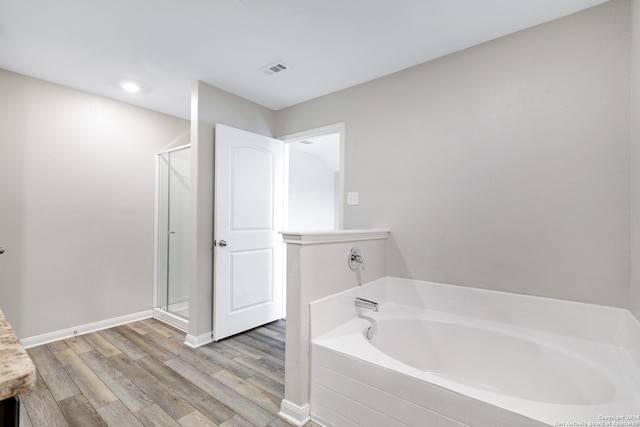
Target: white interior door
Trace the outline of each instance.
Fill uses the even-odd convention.
[[[214,273],[214,339],[218,340],[281,318],[283,313],[282,291],[283,285],[282,263],[283,245],[281,237],[278,233],[282,228],[284,175],[284,147],[282,141],[221,125],[216,125],[215,144],[215,164]]]

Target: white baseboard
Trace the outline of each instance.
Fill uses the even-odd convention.
[[[205,345],[214,341],[213,336],[213,332],[209,330],[209,332],[196,336],[189,334],[186,335],[185,343],[184,344],[192,348],[196,348]]]
[[[113,327],[132,322],[152,317],[154,311],[150,310],[145,311],[103,320],[73,327],[61,330],[25,338],[20,340],[22,344],[25,348],[29,348],[72,337]]]
[[[292,403],[286,400],[282,400],[281,405],[280,411],[278,415],[285,420],[290,423],[296,426],[301,427],[305,425],[310,419],[310,408],[308,403],[303,406],[299,406]]]

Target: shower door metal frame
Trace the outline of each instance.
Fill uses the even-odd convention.
[[[190,321],[168,311],[168,298],[169,294],[167,288],[167,297],[163,304],[166,309],[160,309],[158,294],[159,279],[158,275],[159,259],[160,208],[159,204],[160,184],[160,163],[162,155],[167,154],[181,150],[191,148],[191,144],[186,144],[181,146],[160,152],[156,153],[156,179],[155,192],[156,196],[155,211],[155,234],[154,238],[155,242],[154,249],[154,296],[153,298],[154,304],[153,308],[154,316],[184,331],[188,331],[188,323]],[[167,277],[167,283],[164,285],[168,287],[169,273],[169,250],[167,247],[167,257],[166,261]],[[168,215],[167,220],[167,240],[169,237],[169,229],[170,219]],[[169,194],[170,187],[167,191]]]

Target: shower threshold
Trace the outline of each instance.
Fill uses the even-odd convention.
[[[189,322],[187,318],[175,313],[169,312],[162,308],[154,308],[153,313],[154,318],[170,325],[186,333],[188,333]],[[188,317],[188,309],[184,309],[186,310],[186,314]]]

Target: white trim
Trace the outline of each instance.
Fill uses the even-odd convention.
[[[191,144],[189,143],[175,148],[169,149],[165,151],[159,152],[157,153],[158,157],[160,155],[169,153],[187,148],[191,148]]]
[[[279,416],[288,422],[296,426],[301,427],[310,421],[310,408],[308,403],[302,406],[295,405],[289,401],[283,399],[281,403],[281,407],[278,416]]]
[[[205,345],[214,341],[213,330],[208,332],[197,336],[190,335],[192,334],[187,334],[185,340],[184,344],[192,348],[196,348]]]
[[[339,123],[333,124],[320,127],[290,134],[281,136],[277,138],[285,142],[292,142],[304,140],[309,138],[313,136],[317,136],[327,134],[339,132],[344,132],[345,126],[344,121]]]
[[[160,180],[160,155],[156,155],[155,185],[155,196],[154,203],[155,207],[154,212],[155,215],[154,220],[154,266],[153,275],[154,273],[153,282],[153,301],[154,307],[158,307],[158,274],[159,236],[159,227],[160,215],[159,202]]]
[[[391,230],[383,229],[372,229],[368,230],[346,230],[324,231],[285,231],[281,232],[285,243],[289,244],[302,245],[335,243],[374,240],[384,240],[388,238]]]
[[[89,333],[145,319],[151,318],[153,314],[152,309],[140,312],[103,320],[73,327],[26,338],[20,340],[22,344],[25,348],[29,348],[72,337]]]
[[[290,187],[289,183],[290,175],[290,146],[286,141],[283,145],[284,150],[283,163],[284,167],[283,180],[284,178],[283,187],[283,217],[282,226],[286,229],[289,225],[289,193]]]
[[[188,334],[188,328],[189,324],[188,320],[182,317],[166,311],[154,307],[153,313],[153,317],[178,329]]]

